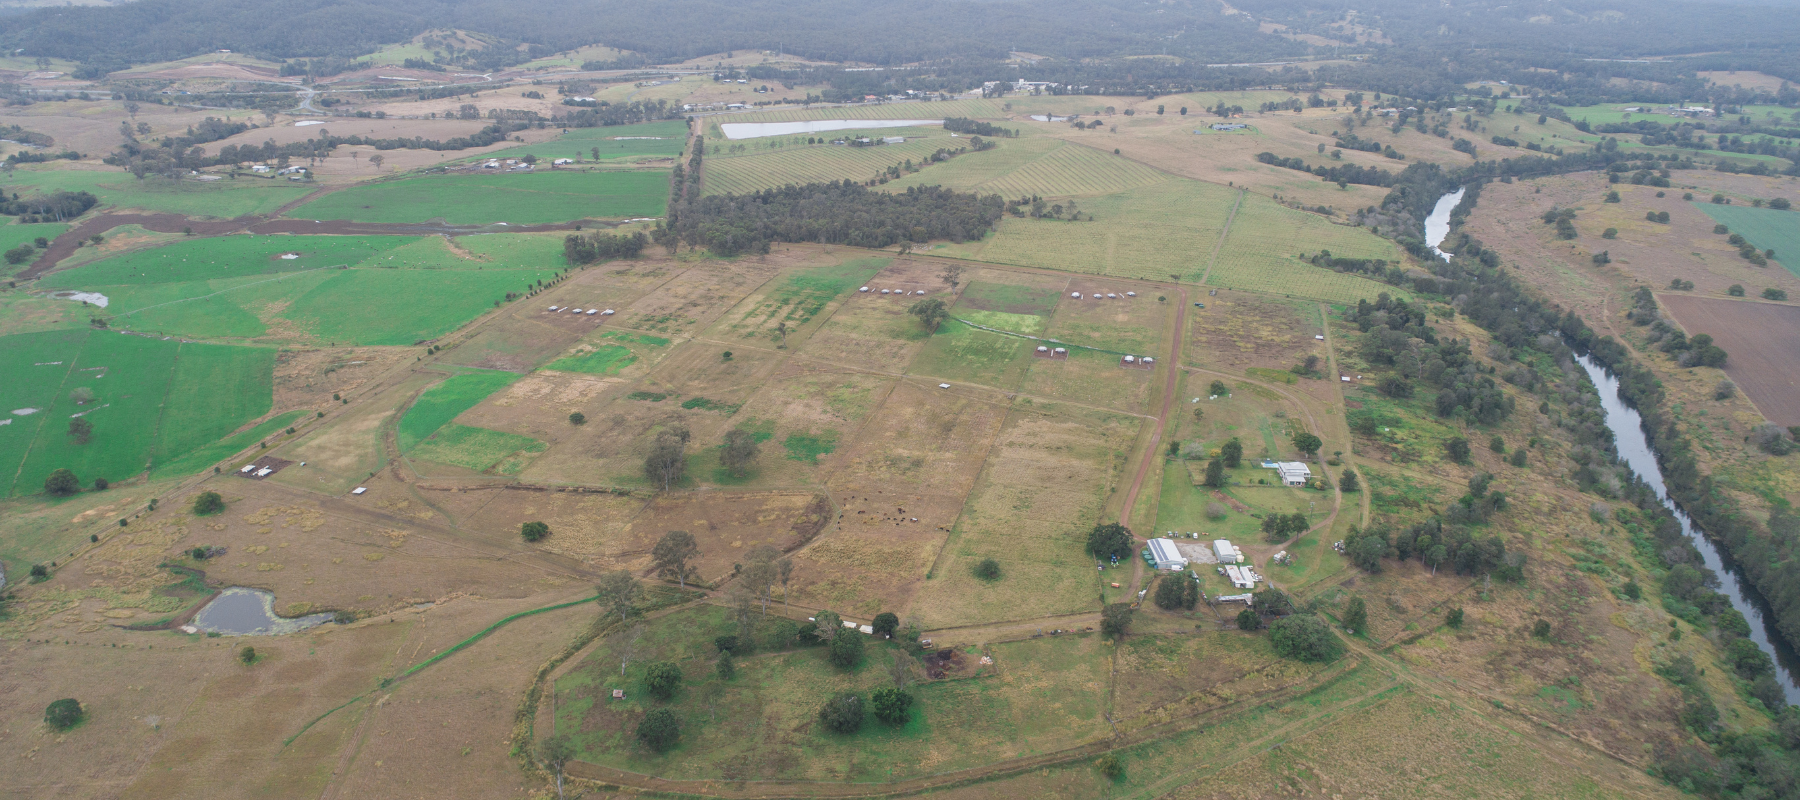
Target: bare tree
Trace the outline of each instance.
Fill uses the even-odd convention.
[[[773,586],[779,579],[779,569],[776,563],[780,557],[780,551],[768,544],[760,544],[753,547],[747,555],[747,563],[741,575],[741,582],[761,601],[762,613],[766,617],[767,605]]]
[[[621,676],[625,674],[629,661],[635,657],[637,647],[645,631],[645,626],[640,623],[634,627],[625,638],[621,650]]]
[[[961,264],[949,263],[944,266],[940,276],[950,287],[953,293],[960,284],[965,269]]]
[[[658,432],[652,445],[650,454],[646,457],[645,466],[646,473],[651,480],[660,482],[664,492],[668,491],[674,482],[679,480],[685,469],[685,447],[691,435],[684,426],[675,425]]]
[[[555,774],[559,798],[564,798],[564,768],[567,762],[574,759],[576,752],[574,745],[566,735],[557,735],[549,738],[538,744],[538,756],[540,761]]]
[[[784,596],[784,608],[791,610],[791,606],[789,590],[789,585],[794,569],[794,564],[791,558],[781,558],[776,565],[779,580],[783,588]]]

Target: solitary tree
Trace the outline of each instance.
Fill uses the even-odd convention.
[[[69,420],[68,434],[77,445],[84,445],[90,441],[93,428],[92,423],[84,417],[77,417]]]
[[[551,737],[538,744],[537,751],[539,760],[546,769],[555,774],[559,798],[564,797],[564,768],[569,760],[573,760],[577,750],[566,734]]]
[[[935,331],[939,326],[949,315],[945,303],[940,298],[929,298],[915,303],[908,309],[908,313],[918,318],[928,331]]]
[[[694,538],[688,531],[672,530],[665,533],[654,546],[652,552],[652,562],[658,573],[664,577],[676,577],[681,588],[685,590],[685,579],[695,572],[687,562],[698,555],[698,547]]]
[[[1123,558],[1129,556],[1133,547],[1133,538],[1130,530],[1117,523],[1104,523],[1094,527],[1088,538],[1088,551],[1096,557],[1101,559],[1114,558]]]
[[[1270,627],[1271,644],[1279,655],[1296,660],[1310,662],[1325,662],[1334,660],[1343,653],[1343,645],[1320,618],[1313,614],[1297,614],[1276,620]]]
[[[826,728],[837,733],[844,734],[854,733],[861,727],[864,717],[863,703],[860,695],[852,692],[845,692],[834,695],[820,708],[819,717]]]
[[[742,478],[758,455],[759,447],[754,434],[740,428],[729,431],[725,434],[720,457],[721,463],[732,475]]]
[[[1241,440],[1237,437],[1233,437],[1221,446],[1220,457],[1225,468],[1234,469],[1241,467],[1243,448]]]
[[[913,697],[902,689],[890,687],[884,687],[873,692],[871,696],[871,706],[875,716],[883,722],[892,725],[902,725],[908,720]]]
[[[1122,638],[1128,631],[1132,617],[1132,609],[1128,603],[1114,603],[1106,605],[1103,609],[1101,630],[1104,635],[1116,640]]]
[[[673,711],[665,707],[659,707],[648,712],[638,725],[636,732],[638,739],[651,749],[659,753],[666,752],[678,743],[680,736],[680,722]]]
[[[537,542],[547,537],[551,531],[546,523],[540,521],[524,522],[521,527],[521,535],[523,540],[527,542]]]
[[[85,717],[85,712],[78,700],[71,698],[57,700],[49,704],[45,711],[44,720],[50,727],[59,731],[65,731],[77,725]]]
[[[238,660],[245,665],[250,665],[256,662],[257,658],[257,654],[254,648],[249,646],[245,646],[238,652]]]
[[[224,510],[225,504],[219,492],[207,491],[195,496],[192,506],[192,512],[197,516],[203,516],[218,513]]]
[[[1366,602],[1359,596],[1353,596],[1346,604],[1342,619],[1343,625],[1353,633],[1366,630],[1367,624]]]
[[[672,698],[678,690],[683,676],[680,667],[670,662],[658,662],[649,665],[645,679],[646,687],[650,694],[658,699],[666,701]]]
[[[1226,484],[1223,459],[1215,458],[1208,461],[1203,482],[1205,486],[1213,488],[1223,488]]]
[[[1210,383],[1209,390],[1209,394],[1213,396],[1230,396],[1230,391],[1226,384],[1221,380],[1215,380]]]
[[[1343,492],[1356,492],[1360,490],[1360,485],[1358,476],[1353,470],[1347,469],[1343,471],[1340,480],[1340,487]]]
[[[945,264],[940,276],[950,287],[953,292],[958,287],[965,270],[964,266],[952,262]]]
[[[831,662],[838,667],[846,669],[856,666],[863,660],[865,647],[863,636],[857,631],[847,628],[840,627],[831,639],[828,649]]]
[[[1462,437],[1455,437],[1445,442],[1445,452],[1452,461],[1461,464],[1469,463],[1471,450],[1468,440]]]
[[[628,570],[616,570],[602,575],[596,586],[597,601],[607,614],[616,614],[623,620],[629,617],[635,610],[635,603],[641,592],[641,587],[638,581]]]
[[[1292,442],[1298,451],[1310,458],[1314,457],[1322,446],[1321,438],[1311,433],[1302,431],[1293,435]]]
[[[668,491],[672,485],[681,478],[686,466],[685,448],[691,436],[685,427],[677,425],[658,431],[645,462],[645,472],[653,482],[661,483],[663,491]]]
[[[1185,599],[1185,589],[1184,584],[1193,583],[1190,579],[1178,575],[1162,577],[1158,582],[1154,593],[1153,600],[1157,607],[1167,610],[1174,610],[1182,607]]]
[[[585,424],[586,418],[582,412],[574,412],[569,415],[570,423],[577,426]]]
[[[45,478],[44,485],[45,492],[54,496],[68,496],[80,491],[80,482],[76,475],[68,469],[60,468],[53,471]]]
[[[871,626],[875,636],[891,637],[899,628],[899,618],[891,612],[884,612],[875,616]]]
[[[1448,611],[1446,615],[1446,624],[1453,629],[1459,629],[1463,627],[1464,621],[1464,608],[1458,607]]]
[[[990,558],[986,558],[978,562],[973,569],[974,576],[985,581],[992,581],[998,579],[1002,572],[997,560]]]

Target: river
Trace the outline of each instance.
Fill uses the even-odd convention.
[[[1688,515],[1669,498],[1661,472],[1642,426],[1641,415],[1621,399],[1617,377],[1588,356],[1580,355],[1577,360],[1597,388],[1602,400],[1606,424],[1613,434],[1617,453],[1630,469],[1655,490],[1658,498],[1676,517],[1683,533],[1701,553],[1705,566],[1719,577],[1721,591],[1750,624],[1752,640],[1775,661],[1777,675],[1789,704],[1800,705],[1800,657],[1773,626],[1773,615],[1763,598],[1752,588],[1738,566],[1694,525]],[[1464,189],[1459,189],[1440,198],[1425,224],[1427,240],[1435,253],[1448,260],[1449,256],[1436,248],[1449,233],[1451,212],[1461,200]]]

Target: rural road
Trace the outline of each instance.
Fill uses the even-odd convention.
[[[1179,298],[1168,361],[1162,406],[1133,481],[1125,495],[1120,513],[1120,525],[1130,529],[1132,511],[1143,483],[1155,461],[1161,457],[1161,441],[1175,397],[1181,366],[1180,361],[1182,343],[1185,337],[1185,321],[1188,305],[1188,296],[1185,288],[1176,285],[1175,290]],[[1134,558],[1132,580],[1128,592],[1134,598],[1140,590],[1145,566],[1143,560]]]

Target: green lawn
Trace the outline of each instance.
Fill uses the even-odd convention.
[[[82,330],[16,335],[0,339],[0,367],[22,377],[0,387],[0,405],[5,405],[10,423],[0,427],[0,466],[16,473],[10,494],[37,492],[45,476],[57,468],[71,468],[86,485],[99,476],[117,482],[164,464],[171,464],[216,442],[247,421],[268,412],[272,399],[273,351],[269,349],[183,343],[155,338]],[[78,413],[93,424],[92,439],[79,445],[68,434],[69,421]],[[88,388],[96,399],[78,405],[70,395],[78,388]],[[36,408],[26,415],[12,411]]]
[[[517,434],[455,424],[446,424],[428,438],[419,442],[410,454],[411,458],[466,468],[478,472],[484,472],[510,457],[517,457],[508,461],[509,472],[514,473],[522,469],[528,456],[545,450],[547,445],[541,441]]]
[[[290,217],[394,223],[442,220],[448,224],[481,224],[501,222],[520,224],[547,223],[587,218],[660,217],[667,203],[669,172],[661,170],[586,172],[562,171],[525,174],[423,176],[363,185],[328,194],[292,211]]]
[[[1708,202],[1694,202],[1695,206],[1717,221],[1725,225],[1734,233],[1738,233],[1760,250],[1774,250],[1776,261],[1796,275],[1800,275],[1800,212],[1787,211],[1738,205],[1713,204]]]
[[[636,361],[636,356],[629,348],[619,345],[607,344],[587,353],[561,358],[547,364],[542,368],[550,370],[608,375],[615,374]]]
[[[451,377],[420,395],[399,423],[398,430],[399,445],[402,452],[408,452],[466,410],[472,408],[493,393],[509,385],[520,376],[513,373],[483,370],[465,372]]]
[[[43,238],[48,241],[53,240],[72,226],[66,224],[52,223],[20,224],[12,217],[0,217],[0,252],[10,250],[24,244],[32,243],[35,238]],[[10,264],[0,260],[0,277],[9,277],[28,266],[31,260],[18,264]]]

